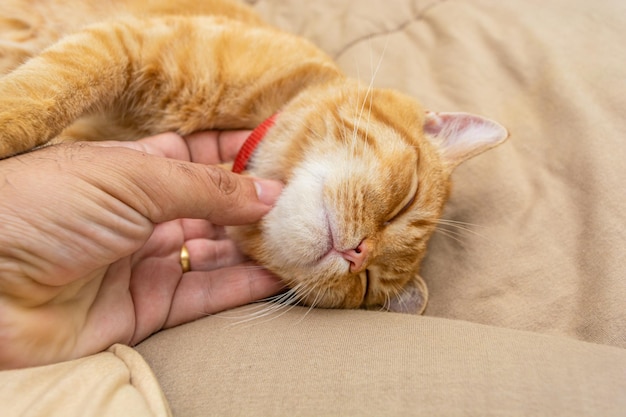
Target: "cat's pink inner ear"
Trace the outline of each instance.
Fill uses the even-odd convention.
[[[433,112],[427,111],[424,126],[424,132],[427,138],[440,149],[444,162],[452,168],[464,161],[501,143],[508,137],[508,132],[501,124],[486,118],[468,113],[440,112]]]

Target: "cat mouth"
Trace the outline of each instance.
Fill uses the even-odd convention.
[[[339,262],[345,263],[346,272],[349,272],[350,266],[349,262],[343,258],[342,254],[333,247],[331,247],[327,252],[318,259],[315,263],[319,265],[328,264],[335,264]]]
[[[325,230],[326,238],[321,240],[323,242],[320,246],[320,254],[314,262],[316,264],[321,265],[341,262],[345,264],[347,271],[345,272],[349,272],[350,262],[344,259],[343,255],[335,246],[335,240],[333,231],[331,218],[326,207],[324,211],[326,224]]]
[[[321,251],[321,255],[313,262],[319,265],[323,264],[334,263],[341,261],[345,261],[346,265],[346,269],[350,270],[349,269],[350,263],[344,259],[340,251],[335,248],[335,244],[331,227],[330,222],[327,222],[327,226],[326,235],[327,233],[326,241],[323,245]]]

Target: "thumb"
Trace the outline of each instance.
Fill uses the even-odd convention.
[[[234,174],[220,167],[164,158],[138,151],[121,147],[99,147],[82,143],[68,146],[79,148],[81,158],[72,158],[72,167],[93,184],[134,209],[155,223],[159,223],[180,218],[206,219],[215,224],[224,225],[235,225],[251,223],[257,221],[269,211],[282,190],[282,185],[276,181],[252,178]]]

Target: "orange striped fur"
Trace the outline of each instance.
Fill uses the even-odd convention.
[[[244,252],[284,279],[292,290],[285,299],[321,307],[344,308],[378,308],[415,313],[423,311],[427,297],[426,287],[419,275],[419,266],[449,193],[449,177],[455,165],[505,140],[506,130],[494,122],[464,113],[427,113],[416,100],[391,90],[374,89],[346,77],[327,56],[308,41],[265,25],[247,6],[226,0],[130,1],[4,0],[0,10],[0,73],[6,73],[0,80],[0,157],[7,157],[51,142],[110,139],[130,140],[165,131],[187,134],[197,130],[252,128],[279,110],[276,123],[254,154],[248,173],[283,181],[287,184],[275,208],[259,224],[230,228],[229,232]]]

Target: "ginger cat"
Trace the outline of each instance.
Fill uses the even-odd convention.
[[[461,162],[503,142],[508,134],[502,126],[485,118],[463,113],[426,112],[416,100],[395,91],[371,88],[345,76],[328,56],[307,41],[264,24],[246,5],[224,0],[50,1],[4,0],[0,10],[0,64],[8,74],[0,79],[0,159],[57,141],[113,139],[130,140],[166,131],[184,134],[206,129],[252,129],[274,114],[273,123],[246,166],[248,174],[282,181],[287,185],[276,206],[259,224],[230,228],[229,232],[245,253],[282,278],[291,289],[285,299],[313,306],[332,308],[364,308],[421,313],[426,305],[427,291],[418,269],[450,191],[450,173]],[[16,69],[16,61],[34,56]],[[36,23],[36,11],[47,20]],[[42,25],[33,37],[33,25]]]

